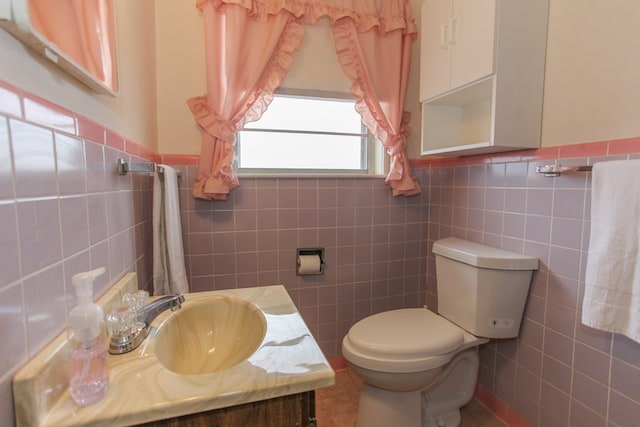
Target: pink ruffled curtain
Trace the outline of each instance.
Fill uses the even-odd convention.
[[[416,29],[408,0],[199,0],[197,6],[204,12],[207,59],[207,96],[189,99],[188,103],[197,121],[204,131],[198,177],[193,189],[194,197],[206,199],[225,199],[228,193],[239,185],[233,166],[236,133],[248,122],[258,120],[273,98],[273,93],[289,70],[293,54],[300,44],[304,33],[304,24],[312,24],[327,15],[332,23],[339,60],[344,70],[354,81],[352,91],[357,98],[357,111],[362,115],[365,126],[382,141],[391,159],[391,166],[386,181],[392,188],[394,196],[418,194],[421,189],[412,177],[406,155],[409,113],[403,111],[409,70],[411,42],[415,39]]]
[[[193,197],[212,200],[225,200],[229,192],[240,185],[233,167],[235,151],[236,134],[246,122],[258,120],[273,98],[273,92],[279,85],[291,65],[293,52],[300,46],[304,33],[304,26],[288,13],[266,16],[260,20],[250,15],[244,7],[217,1],[200,1],[198,5],[204,14],[206,59],[207,95],[190,99],[188,104],[203,132],[203,138],[197,179],[193,187]]]

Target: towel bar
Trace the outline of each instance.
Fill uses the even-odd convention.
[[[557,164],[555,165],[540,165],[536,167],[536,172],[543,174],[547,177],[556,177],[561,176],[562,173],[581,172],[588,172],[592,171],[592,165],[574,166],[562,166]]]
[[[129,172],[154,172],[163,173],[163,167],[158,165],[154,162],[128,162],[123,159],[119,158],[117,160],[118,173],[123,176]],[[181,176],[180,171],[176,171],[179,178]]]

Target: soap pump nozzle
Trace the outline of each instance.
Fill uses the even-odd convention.
[[[105,273],[105,267],[101,267],[90,271],[76,274],[72,278],[72,282],[76,289],[76,295],[80,304],[85,303],[92,303],[93,289],[93,283],[97,277]]]
[[[105,268],[103,267],[87,272],[79,273],[73,276],[72,281],[75,288],[78,304],[70,313],[69,318],[70,327],[73,332],[73,338],[77,341],[81,342],[84,348],[88,348],[95,339],[100,335],[104,322],[104,316],[102,308],[98,305],[93,303],[93,283],[96,278],[105,272]]]

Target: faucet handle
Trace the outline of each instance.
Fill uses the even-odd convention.
[[[140,328],[136,312],[133,308],[123,306],[115,309],[108,314],[107,319],[107,325],[109,332],[112,336],[119,336],[121,337],[130,335]]]
[[[145,305],[147,300],[149,297],[149,292],[142,290],[130,292],[126,292],[122,298],[123,303],[137,312]]]

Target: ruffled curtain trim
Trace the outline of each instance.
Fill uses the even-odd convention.
[[[192,188],[192,197],[207,200],[226,200],[230,192],[234,189],[238,188],[240,184],[231,163],[231,166],[225,163],[220,169],[217,175],[204,178],[195,181]],[[223,155],[226,157],[229,151],[225,149]],[[231,154],[233,157],[233,152]]]
[[[296,21],[291,21],[286,27],[278,42],[275,52],[261,76],[260,80],[255,89],[247,95],[246,100],[243,104],[249,107],[241,109],[236,116],[228,120],[220,116],[210,107],[206,95],[189,99],[187,103],[197,122],[205,132],[211,136],[234,144],[236,133],[243,128],[246,123],[258,120],[266,110],[273,99],[275,91],[279,86],[293,63],[293,57],[300,45],[304,36],[304,25]]]
[[[217,10],[221,9],[230,4],[238,5],[246,9],[248,14],[263,22],[266,21],[268,15],[276,15],[285,10],[298,18],[302,18],[306,24],[315,24],[320,18],[327,17],[331,20],[332,24],[343,18],[349,18],[354,22],[358,32],[365,32],[375,29],[381,33],[384,33],[401,29],[406,34],[417,35],[417,27],[412,16],[406,14],[405,10],[411,10],[409,0],[267,0],[198,0],[196,5],[200,9],[207,3],[212,3]]]
[[[259,120],[269,105],[273,100],[275,91],[281,84],[293,63],[295,53],[301,45],[305,33],[304,24],[298,20],[292,20],[286,27],[281,37],[275,55],[271,58],[255,90],[252,94],[249,102],[250,106],[238,121],[238,129],[242,129],[246,123]]]
[[[388,174],[385,181],[392,189],[393,196],[403,195],[407,196],[421,193],[420,186],[411,175],[406,154],[407,138],[410,131],[409,124],[411,115],[408,111],[403,111],[400,123],[400,128],[395,132],[379,106],[371,101],[365,93],[372,93],[373,89],[367,87],[363,68],[354,49],[357,44],[351,40],[351,33],[347,27],[342,25],[334,25],[333,29],[337,54],[344,71],[354,82],[350,89],[356,98],[356,111],[361,115],[364,126],[382,143],[390,157],[390,165]]]

